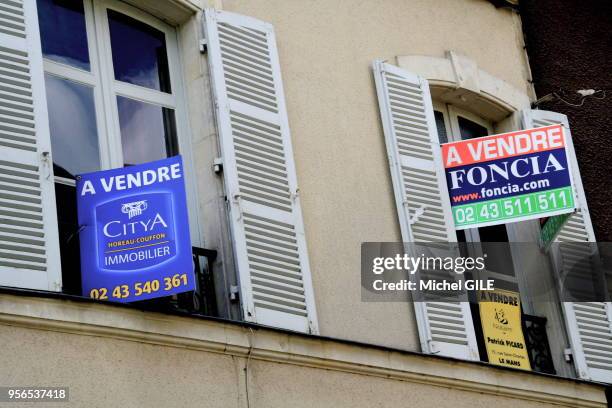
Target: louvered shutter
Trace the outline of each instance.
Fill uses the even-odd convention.
[[[574,360],[579,377],[596,381],[612,383],[612,304],[608,302],[585,302],[579,303],[563,302],[563,308]],[[524,127],[529,128],[545,126],[561,123],[565,127],[568,144],[569,157],[578,207],[561,229],[556,239],[560,243],[553,247],[551,255],[557,276],[563,277],[570,273],[578,273],[582,268],[581,262],[589,258],[596,245],[572,245],[572,243],[596,241],[590,218],[577,160],[574,149],[567,116],[556,112],[537,110],[524,111],[523,117]],[[584,270],[588,271],[591,265],[584,265]]]
[[[50,142],[38,24],[35,1],[5,0],[0,7],[0,285],[35,289],[61,291],[61,275],[52,165],[50,154]]]
[[[205,27],[208,55],[215,100],[216,115],[223,160],[223,168],[227,198],[230,203],[231,228],[241,291],[241,300],[245,319],[262,324],[304,332],[318,333],[315,306],[293,156],[277,51],[273,27],[269,24],[241,15],[209,9],[205,11]]]
[[[428,82],[424,79],[386,63],[375,61],[373,67],[379,104],[403,242],[457,242],[447,190]],[[414,307],[423,351],[464,359],[478,360],[479,356],[469,304],[466,297],[457,302],[415,302]]]

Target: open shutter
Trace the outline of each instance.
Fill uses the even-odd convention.
[[[59,258],[59,248],[49,132],[37,13],[35,1],[12,0],[3,2],[0,8],[0,285],[5,286],[57,291],[61,290],[61,272]]]
[[[457,242],[447,190],[428,82],[424,79],[386,63],[375,61],[373,67],[379,103],[402,237],[404,242]],[[414,302],[415,312],[423,351],[464,359],[478,360],[479,356],[469,304],[466,299],[456,302]]]
[[[579,377],[596,381],[612,383],[612,304],[608,302],[585,302],[579,303],[563,302],[563,308],[574,361]],[[565,276],[571,270],[575,271],[580,269],[576,264],[576,259],[588,259],[595,245],[588,247],[584,245],[571,245],[572,242],[596,242],[595,237],[589,213],[578,164],[574,149],[568,120],[566,115],[555,112],[538,110],[529,110],[524,112],[523,117],[524,127],[529,128],[545,126],[561,123],[565,127],[568,146],[569,160],[571,167],[578,210],[571,215],[567,222],[561,229],[556,239],[560,244],[554,247],[551,256],[558,277]]]
[[[270,24],[248,17],[207,8],[205,12],[205,30],[222,155],[227,198],[230,204],[231,228],[241,291],[241,300],[245,319],[262,324],[303,332],[318,333],[317,321],[301,210],[278,56],[273,28]]]

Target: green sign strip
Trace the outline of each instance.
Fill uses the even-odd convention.
[[[456,228],[457,227],[463,227],[475,224],[486,223],[502,220],[506,220],[536,218],[538,214],[548,213],[561,210],[574,208],[574,199],[571,186],[567,186],[562,188],[485,201],[456,206],[452,208]]]
[[[568,214],[562,214],[550,217],[541,228],[540,238],[541,244],[543,248],[547,248],[554,239],[571,214],[567,213]]]

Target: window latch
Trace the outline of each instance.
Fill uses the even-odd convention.
[[[205,54],[207,53],[207,40],[204,38],[200,40],[199,45],[199,49],[200,53]]]
[[[239,287],[236,285],[231,285],[230,288],[230,301],[234,302],[238,301],[239,297]]]
[[[213,170],[215,174],[220,174],[223,170],[223,162],[222,158],[218,157],[213,160]]]
[[[565,361],[569,363],[572,362],[573,358],[573,354],[571,348],[567,348],[565,349],[564,350],[564,355]]]

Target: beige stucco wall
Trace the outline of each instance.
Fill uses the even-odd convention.
[[[244,369],[246,358],[142,343],[21,328],[0,325],[1,363],[12,370],[0,370],[0,383],[4,386],[44,385],[69,387],[70,402],[60,405],[68,407],[231,407],[247,407]],[[531,401],[517,401],[506,397],[484,396],[476,393],[341,372],[255,360],[249,362],[249,396],[250,408],[299,407],[399,407],[408,405],[414,408],[438,407],[469,408],[477,406],[494,406],[498,408],[540,407],[547,406]],[[27,403],[18,406],[41,406]]]
[[[395,57],[403,55],[426,55],[444,58],[446,50],[453,50],[474,60],[480,68],[528,94],[527,67],[522,48],[519,18],[510,11],[496,8],[485,0],[387,0],[373,1],[341,0],[222,0],[224,10],[252,16],[274,24],[276,32],[307,236],[321,334],[414,350],[420,349],[413,312],[408,304],[365,304],[360,301],[359,273],[360,263],[360,243],[364,241],[399,241],[400,237],[371,68],[372,60],[379,58],[395,63]]]
[[[196,352],[188,350],[86,336],[73,335],[4,326],[0,326],[0,341],[3,345],[1,354],[3,367],[12,367],[0,371],[0,382],[4,385],[23,386],[28,385],[69,386],[70,400],[69,407],[135,407],[139,406],[162,407],[180,407],[195,406],[226,407],[237,406],[239,366],[230,356]]]
[[[159,314],[100,304],[0,294],[0,386],[65,386],[70,388],[70,403],[52,406],[81,407],[231,407],[244,408],[305,407],[365,407],[466,408],[477,407],[522,408],[559,406],[605,408],[604,388],[598,385],[460,361],[337,341],[237,324]],[[25,407],[46,405],[21,403]]]

